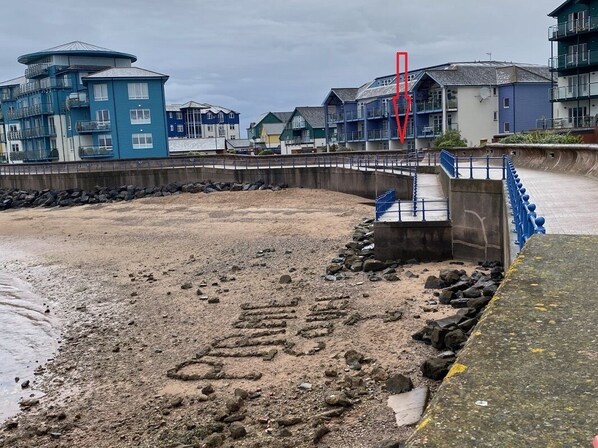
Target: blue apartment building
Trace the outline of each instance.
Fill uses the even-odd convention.
[[[403,145],[399,141],[392,99],[396,94],[396,75],[383,76],[366,83],[358,88],[332,88],[323,103],[325,109],[327,145],[337,144],[350,150],[409,150],[430,148],[436,137],[449,130],[458,130],[470,145],[478,145],[499,136],[536,128],[536,119],[543,116],[550,117],[551,112],[550,93],[552,86],[551,76],[547,66],[490,61],[450,63],[415,70],[409,73],[408,86],[413,99],[408,124],[406,141]],[[401,121],[405,119],[406,110],[404,100],[399,106],[398,111]],[[399,86],[404,86],[404,74],[399,74]]]
[[[233,110],[218,106],[192,101],[182,104],[172,104],[166,106],[168,138],[224,138],[228,140],[240,139],[240,114]]]
[[[132,159],[168,156],[164,85],[169,76],[132,66],[137,58],[132,55],[77,41],[18,57],[18,61],[26,66],[25,76],[0,83],[0,104],[7,160],[12,163],[28,162],[73,161],[92,159]]]

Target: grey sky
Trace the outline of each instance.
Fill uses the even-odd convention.
[[[232,108],[241,113],[243,129],[262,112],[292,110],[295,106],[320,105],[331,87],[357,87],[368,80],[394,71],[394,53],[398,50],[410,51],[410,66],[414,68],[454,61],[484,60],[491,51],[493,59],[546,64],[551,52],[546,30],[554,21],[546,16],[563,0],[369,0],[360,2],[349,0],[114,0],[90,1],[54,0],[50,1],[22,0],[5,5],[0,32],[0,81],[23,75],[24,67],[16,62],[18,56],[76,40],[138,55],[137,66],[167,74],[166,95],[168,102],[183,102],[191,99]]]

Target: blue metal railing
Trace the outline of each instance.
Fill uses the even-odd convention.
[[[383,214],[396,202],[396,190],[389,190],[384,193],[376,198],[376,221],[378,221]]]
[[[502,180],[506,179],[507,164],[508,156],[503,156],[499,157],[481,156],[476,157],[472,156],[459,157],[446,150],[442,150],[440,156],[441,165],[451,177],[456,178],[483,179],[497,179],[497,176],[492,177],[491,173],[499,172]]]
[[[517,244],[521,250],[527,241],[533,234],[546,234],[544,226],[545,222],[544,218],[536,215],[536,205],[529,202],[530,196],[526,194],[526,190],[520,180],[512,161],[508,158],[507,163],[507,175],[506,182],[517,235]]]
[[[429,199],[421,198],[416,201],[410,200],[405,200],[385,201],[379,197],[376,203],[376,221],[381,221],[380,217],[384,216],[384,221],[391,222],[415,222],[438,221],[450,221],[449,199]],[[378,215],[378,209],[385,210]],[[418,212],[413,213],[414,206]],[[389,209],[396,205],[396,209]]]
[[[413,210],[413,216],[417,216],[418,188],[418,179],[417,166],[416,168],[413,175],[413,188],[412,192]]]

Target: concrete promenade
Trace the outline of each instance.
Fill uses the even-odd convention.
[[[406,446],[434,448],[528,448],[532,447],[557,448],[590,447],[593,436],[598,432],[598,335],[597,327],[598,313],[594,303],[595,263],[598,258],[598,236],[536,235],[529,240],[521,254],[508,271],[507,276],[432,402]]]

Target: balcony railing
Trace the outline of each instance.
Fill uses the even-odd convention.
[[[570,36],[571,36],[590,31],[598,30],[598,18],[594,17],[586,17],[588,18],[578,19],[571,21],[562,22],[558,24],[549,27],[549,40],[555,40]]]
[[[328,118],[328,122],[331,123],[336,123],[343,122],[344,120],[344,115],[341,111],[341,113],[335,114],[329,114]]]
[[[68,97],[65,102],[66,109],[81,108],[89,107],[89,99],[86,93],[81,93],[75,96]]]
[[[441,99],[436,99],[432,100],[422,100],[416,101],[416,107],[417,113],[424,113],[438,111],[442,111],[442,103]]]
[[[406,138],[413,138],[414,136],[414,129],[413,124],[412,124],[408,126],[406,134]],[[397,139],[398,137],[398,131],[395,125],[391,128],[390,137],[392,139]]]
[[[550,129],[593,128],[598,126],[598,114],[595,116],[589,116],[589,115],[578,117],[574,117],[570,119],[566,118],[555,118],[551,119],[547,118],[541,118],[536,120],[536,129]]]
[[[598,51],[587,50],[587,51],[574,53],[563,54],[549,59],[549,67],[551,71],[559,71],[589,66],[598,64]]]
[[[108,158],[113,157],[113,146],[79,146],[79,155],[81,159],[91,159]]]
[[[383,116],[383,112],[381,108],[377,108],[373,109],[369,109],[367,112],[367,115],[368,119],[373,119],[380,118]]]
[[[357,131],[353,132],[348,132],[346,137],[348,142],[363,141],[363,131]]]
[[[384,129],[379,129],[377,130],[369,130],[368,133],[368,140],[381,140],[388,139],[389,134],[388,130]]]
[[[27,151],[11,152],[10,157],[11,161],[23,161],[27,162],[46,161],[58,160],[57,152],[51,150],[45,149],[40,150],[33,150]]]
[[[59,88],[70,87],[61,79],[46,78],[41,80],[28,82],[19,86],[18,91],[18,95],[23,95],[41,90],[45,90],[55,88]]]
[[[292,145],[313,143],[314,139],[310,137],[292,137],[294,138],[289,138],[285,140],[287,144]]]
[[[598,96],[598,82],[594,82],[575,86],[567,86],[557,87],[553,88],[552,93],[552,101],[562,101],[582,99],[587,99],[593,96]]]
[[[28,117],[39,115],[50,115],[54,113],[54,110],[52,104],[37,104],[37,105],[15,109],[11,110],[7,112],[7,119],[12,120]]]
[[[111,130],[111,121],[79,121],[76,125],[77,132],[80,133],[106,132]]]
[[[346,111],[345,114],[345,120],[348,121],[354,121],[362,119],[362,118],[358,113],[357,111]]]
[[[306,128],[306,124],[305,120],[293,120],[291,124],[292,129],[302,129]]]
[[[418,128],[417,137],[420,138],[433,138],[441,135],[442,133],[442,127],[440,126],[424,126],[420,128]]]
[[[50,65],[49,63],[37,63],[39,64],[34,64],[29,66],[25,71],[25,77],[28,78],[34,78],[38,76],[44,76],[48,74],[48,72]]]
[[[33,139],[51,137],[56,137],[56,132],[52,129],[47,129],[43,127],[36,127],[34,128],[20,129],[20,140]]]

